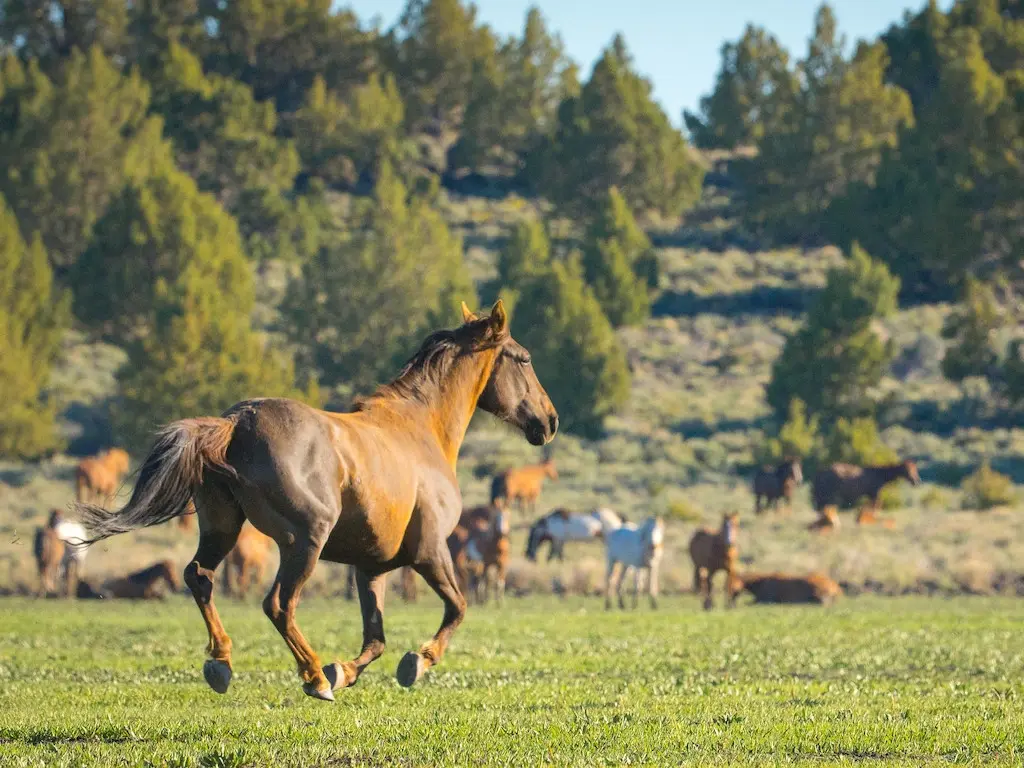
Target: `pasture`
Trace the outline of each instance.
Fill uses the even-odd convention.
[[[658,612],[604,612],[597,597],[510,599],[505,611],[473,606],[444,661],[412,689],[401,689],[392,677],[399,658],[436,628],[441,603],[431,595],[410,606],[389,598],[387,653],[332,705],[302,695],[290,657],[256,603],[220,602],[225,623],[235,640],[236,678],[227,696],[212,694],[200,676],[205,635],[196,607],[184,596],[147,604],[6,600],[0,639],[0,765],[60,765],[148,766],[504,765],[745,764],[829,765],[869,759],[873,765],[1019,765],[1024,752],[1024,653],[1020,641],[1024,602],[1006,598],[848,598],[832,608],[748,606],[705,614],[694,597],[670,598]],[[341,599],[304,602],[299,614],[311,640],[327,659],[350,656],[360,642],[357,608]]]

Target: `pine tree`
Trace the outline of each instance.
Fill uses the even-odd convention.
[[[657,285],[657,261],[649,239],[636,222],[626,202],[617,189],[611,188],[588,227],[583,248],[582,264],[585,278],[613,326],[630,325],[643,321],[649,315],[650,307],[649,291]]]
[[[55,423],[56,403],[48,397],[49,372],[60,352],[63,333],[70,321],[69,296],[55,288],[45,252],[37,236],[29,246],[23,239],[14,215],[0,196],[0,456],[16,459],[35,458],[57,448],[60,442]]]
[[[95,331],[118,339],[129,338],[151,325],[159,286],[175,286],[187,268],[202,276],[238,306],[252,306],[251,270],[242,248],[237,224],[209,194],[200,192],[191,177],[174,167],[169,145],[162,142],[146,153],[147,167],[138,171],[112,203],[103,219],[97,223],[92,241],[74,269],[76,317]]]
[[[897,454],[882,442],[875,420],[870,417],[860,417],[852,419],[839,418],[824,439],[821,454],[818,458],[820,464],[847,463],[863,466],[868,466],[895,463],[898,459]]]
[[[393,77],[373,75],[365,85],[355,88],[346,102],[328,92],[324,79],[316,78],[302,106],[290,120],[290,128],[298,147],[306,173],[331,185],[352,188],[361,180],[372,178],[384,162],[399,166],[407,160],[409,154],[403,135],[404,107]]]
[[[623,406],[629,397],[630,379],[625,353],[598,301],[584,281],[580,267],[575,258],[551,263],[548,269],[533,273],[523,281],[519,288],[514,323],[517,339],[530,351],[537,374],[559,412],[563,430],[588,438],[598,438],[603,434],[605,418]]]
[[[776,464],[788,458],[808,459],[814,457],[818,451],[819,443],[818,420],[816,416],[808,418],[805,403],[798,398],[793,398],[789,404],[786,421],[779,427],[777,435],[766,440],[758,452],[758,461],[763,464]]]
[[[795,97],[797,79],[790,67],[788,54],[776,38],[762,28],[748,25],[738,42],[722,44],[721,63],[713,92],[700,100],[700,114],[684,112],[684,121],[695,144],[704,149],[724,148],[728,149],[755,144],[775,129],[787,110],[791,108]]]
[[[825,287],[810,310],[803,326],[788,339],[779,358],[775,362],[766,392],[767,401],[780,419],[784,416],[794,398],[803,400],[810,415],[819,417],[826,426],[841,417],[870,416],[874,410],[873,390],[878,386],[895,354],[895,347],[879,331],[879,322],[896,310],[899,280],[891,275],[885,265],[874,261],[855,244],[845,267],[831,270]]]
[[[138,75],[123,76],[97,47],[87,53],[73,52],[54,81],[47,78],[33,60],[24,66],[14,56],[8,56],[0,73],[0,181],[0,193],[5,195],[25,234],[38,232],[53,265],[61,272],[70,266],[89,242],[94,225],[124,182],[126,161],[136,135],[146,130],[149,90]]]
[[[611,187],[617,187],[634,211],[655,210],[670,216],[678,215],[696,202],[700,194],[703,171],[688,149],[684,139],[651,96],[651,84],[633,71],[631,59],[621,38],[617,37],[595,65],[592,75],[577,97],[565,99],[560,106],[553,134],[538,151],[531,153],[526,170],[526,177],[535,188],[568,214],[584,217],[589,215]]]
[[[23,60],[34,59],[50,71],[58,68],[62,60],[70,56],[74,50],[84,51],[94,47],[111,56],[120,54],[125,46],[130,3],[121,0],[6,0],[0,10],[0,49],[16,50]]]
[[[129,348],[129,360],[118,375],[120,400],[112,415],[115,427],[126,446],[144,447],[156,427],[173,420],[200,415],[218,415],[233,404],[246,398],[272,396],[315,398],[315,388],[306,394],[295,391],[293,365],[287,357],[268,347],[248,325],[252,302],[221,290],[198,264],[189,264],[172,285],[163,284],[156,297],[152,332],[134,341]]]
[[[364,391],[393,373],[429,332],[450,324],[463,300],[472,303],[475,295],[463,263],[461,240],[450,232],[439,213],[422,197],[409,198],[408,191],[386,163],[381,170],[372,198],[362,205],[353,230],[324,246],[304,267],[300,278],[292,282],[282,308],[290,338],[299,346],[303,364],[328,386],[345,385]]]
[[[969,278],[966,284],[965,296],[961,306],[948,317],[942,329],[942,336],[952,342],[942,361],[943,374],[952,381],[960,381],[971,376],[994,377],[999,357],[995,342],[995,334],[1003,324],[1000,308],[991,287],[974,279]]]
[[[543,225],[539,220],[531,218],[518,223],[513,230],[509,239],[498,253],[496,284],[493,293],[500,291],[509,312],[514,311],[519,291],[525,283],[537,274],[545,274],[550,270],[551,260],[551,243]]]

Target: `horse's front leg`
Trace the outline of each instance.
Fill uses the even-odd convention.
[[[424,644],[415,652],[410,651],[401,659],[396,672],[396,677],[399,683],[406,687],[412,686],[429,668],[439,663],[445,652],[452,634],[466,616],[466,601],[459,590],[454,569],[449,550],[442,539],[441,545],[437,547],[429,560],[413,565],[415,569],[438,595],[444,603],[444,613],[440,627],[431,640]]]
[[[360,655],[351,661],[333,663],[323,668],[323,672],[334,690],[354,685],[365,668],[383,654],[385,647],[385,638],[383,622],[384,600],[387,589],[386,574],[369,577],[360,570],[354,569],[363,623],[363,643]]]

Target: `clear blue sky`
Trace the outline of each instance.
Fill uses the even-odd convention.
[[[748,22],[763,26],[775,34],[794,57],[803,57],[812,28],[813,16],[821,0],[533,0],[476,0],[480,18],[502,35],[520,33],[528,7],[538,5],[551,29],[560,33],[570,56],[580,65],[585,80],[593,63],[616,32],[623,32],[639,71],[652,80],[657,97],[675,124],[681,122],[682,108],[695,109],[701,96],[711,88],[719,63],[719,48],[724,41],[737,39]],[[858,38],[873,38],[903,17],[904,10],[919,10],[926,0],[831,0],[841,29],[851,44]],[[405,4],[405,0],[342,0],[336,4],[352,8],[364,22],[378,15],[384,28],[392,26]],[[945,9],[953,3],[949,0],[939,3]]]

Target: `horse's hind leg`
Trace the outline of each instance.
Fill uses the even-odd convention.
[[[462,621],[466,612],[466,600],[459,591],[451,558],[447,548],[442,542],[433,559],[424,563],[414,565],[415,570],[420,574],[444,602],[444,613],[441,625],[432,639],[420,647],[417,652],[408,652],[399,663],[396,673],[396,678],[401,685],[408,687],[412,685],[431,667],[440,662],[446,649],[452,634]]]
[[[231,657],[231,642],[221,622],[213,601],[213,591],[216,569],[235,545],[245,517],[241,510],[225,489],[217,489],[208,483],[196,491],[195,500],[200,533],[197,550],[193,559],[184,571],[184,580],[191,592],[206,624],[209,637],[207,651],[210,658],[204,663],[203,674],[208,684],[218,693],[226,693],[232,676]]]
[[[381,656],[385,648],[385,638],[383,622],[384,601],[387,589],[386,574],[380,574],[371,578],[354,568],[363,624],[363,643],[360,655],[351,661],[343,662],[335,662],[322,669],[333,690],[354,685],[364,669],[371,663]]]
[[[704,597],[703,606],[704,610],[712,610],[713,604],[711,593],[711,574],[708,568],[702,567],[698,569],[698,577],[700,585],[700,590]]]
[[[609,560],[607,568],[605,591],[605,609],[609,611],[612,607],[612,598],[613,590],[617,591],[621,579],[623,575],[622,568],[618,562]]]

